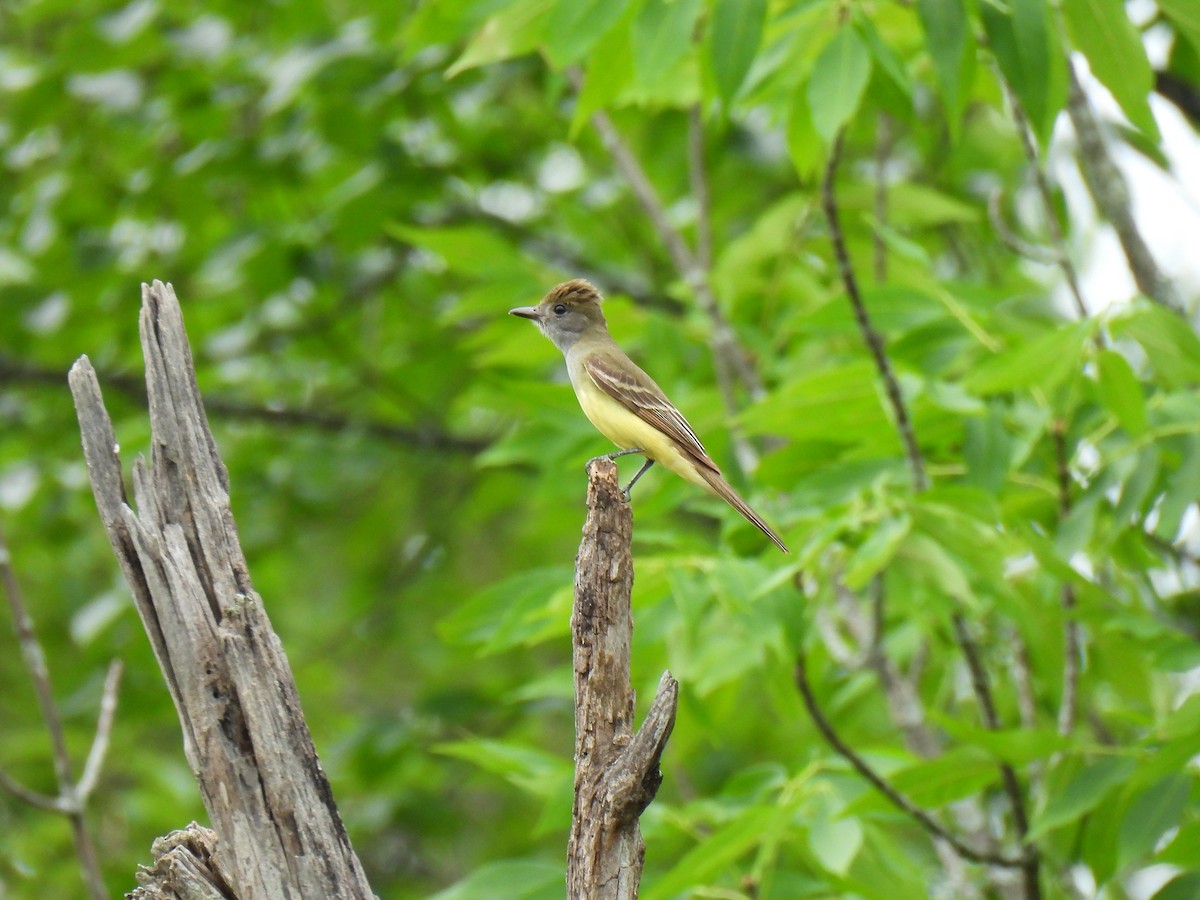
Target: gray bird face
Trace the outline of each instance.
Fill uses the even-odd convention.
[[[605,330],[605,320],[600,307],[600,295],[592,285],[582,280],[573,280],[559,285],[552,289],[536,307],[521,307],[510,310],[510,315],[532,319],[559,350],[565,353],[590,329],[597,325]]]

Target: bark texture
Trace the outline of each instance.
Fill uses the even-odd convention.
[[[572,900],[625,900],[636,897],[646,849],[638,824],[641,812],[652,801],[661,782],[660,759],[674,723],[679,685],[668,672],[662,675],[655,699],[640,730],[633,734],[634,698],[630,674],[632,628],[631,599],[633,572],[631,549],[632,515],[618,482],[616,465],[610,460],[598,459],[589,466],[588,512],[576,565],[575,598],[572,616],[576,715],[575,796],[568,856],[568,897]]]
[[[230,507],[228,477],[206,420],[179,305],[172,288],[157,281],[144,287],[140,327],[145,360],[152,447],[149,466],[141,457],[133,462],[133,507],[127,500],[115,436],[90,361],[82,356],[69,375],[92,488],[104,526],[127,581],[180,718],[185,751],[217,838],[206,852],[223,881],[213,896],[270,900],[301,898],[369,898],[373,896],[346,834],[302,714],[292,672],[249,576]]]
[[[140,868],[137,877],[140,887],[126,895],[127,900],[225,900],[234,895],[229,885],[230,875],[223,870],[215,854],[217,842],[216,833],[192,821],[186,828],[156,839],[152,846],[153,866]]]

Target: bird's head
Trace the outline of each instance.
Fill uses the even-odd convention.
[[[564,354],[585,334],[595,329],[606,332],[606,324],[601,308],[601,295],[595,287],[585,280],[576,279],[559,284],[549,291],[537,306],[510,309],[510,315],[531,319],[538,325],[541,330]]]

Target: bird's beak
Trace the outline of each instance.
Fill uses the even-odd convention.
[[[515,316],[529,319],[537,321],[541,319],[541,315],[537,307],[520,307],[509,310],[509,314]]]

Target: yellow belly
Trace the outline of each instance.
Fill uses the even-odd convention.
[[[654,460],[676,474],[710,492],[713,490],[700,474],[691,458],[679,449],[675,441],[639,417],[592,382],[585,372],[580,379],[571,379],[582,410],[597,430],[621,449],[640,448],[647,459]]]

